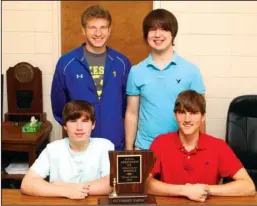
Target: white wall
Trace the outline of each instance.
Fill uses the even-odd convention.
[[[230,2],[214,1],[154,1],[154,8],[164,8],[174,13],[178,19],[179,23],[179,32],[176,41],[176,48],[180,55],[185,57],[198,65],[203,75],[207,90],[206,94],[207,98],[207,132],[218,137],[224,138],[225,134],[225,127],[227,111],[230,102],[235,96],[246,94],[257,94],[257,2],[234,1]],[[4,75],[8,67],[12,66],[21,61],[27,61],[33,65],[39,67],[43,73],[43,85],[44,111],[47,112],[48,119],[53,123],[54,128],[52,133],[51,140],[61,138],[61,131],[59,126],[53,118],[50,101],[50,88],[55,65],[60,54],[60,2],[56,1],[2,1],[2,71]],[[7,102],[6,87],[5,85],[4,100],[4,114],[7,110]]]
[[[178,53],[199,66],[206,85],[207,109],[207,132],[221,138],[225,138],[225,129],[227,112],[229,104],[234,97],[246,94],[257,94],[257,2],[233,1],[157,1],[154,8],[163,8],[169,10],[177,17],[179,24],[179,30],[177,38],[175,42]]]
[[[53,118],[50,100],[50,93],[52,78],[55,66],[56,63],[60,54],[60,2],[56,1],[2,1],[2,73],[5,74],[7,69],[22,61],[27,62],[41,69],[43,76],[43,108],[47,115],[47,119],[53,123],[53,130],[51,134],[51,140],[58,139],[61,137],[61,129]],[[4,104],[3,113],[7,113],[7,103],[6,80],[5,78],[4,91]]]

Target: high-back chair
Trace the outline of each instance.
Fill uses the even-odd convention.
[[[241,161],[254,182],[257,188],[257,95],[243,95],[245,96],[240,96],[233,99],[229,106],[227,117],[226,134],[226,141]]]

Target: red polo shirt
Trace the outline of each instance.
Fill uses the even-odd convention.
[[[223,140],[204,134],[200,135],[197,148],[188,152],[183,146],[176,132],[169,133],[158,136],[153,142],[150,148],[154,153],[157,158],[156,162],[152,171],[152,176],[161,175],[161,181],[171,184],[184,184],[189,183],[193,184],[198,183],[213,185],[219,183],[222,177],[233,177],[243,166],[239,159],[235,155],[228,145]]]

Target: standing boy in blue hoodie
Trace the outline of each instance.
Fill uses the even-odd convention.
[[[92,132],[92,136],[102,137],[111,141],[115,146],[115,150],[123,150],[124,146],[124,118],[126,107],[126,92],[125,94],[128,73],[131,66],[130,61],[122,54],[106,46],[108,38],[110,37],[112,20],[110,12],[98,5],[94,5],[85,10],[81,17],[82,30],[86,42],[79,47],[62,56],[58,61],[53,79],[51,94],[51,98],[53,113],[56,120],[62,125],[62,111],[65,104],[72,100],[84,100],[93,104],[96,114],[96,123],[95,128]]]

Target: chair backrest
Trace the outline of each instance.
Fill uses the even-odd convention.
[[[226,135],[226,141],[241,161],[254,181],[257,186],[257,95],[245,95],[243,96],[239,96],[232,100],[229,107],[227,116]]]

